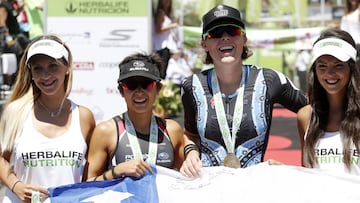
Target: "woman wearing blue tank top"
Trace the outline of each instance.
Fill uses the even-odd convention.
[[[184,149],[186,159],[180,170],[186,176],[199,176],[203,166],[219,166],[223,165],[236,168],[252,166],[263,161],[269,137],[273,106],[276,102],[295,113],[307,103],[304,93],[294,86],[285,75],[271,69],[262,68],[254,65],[247,65],[243,63],[251,54],[246,45],[247,39],[245,25],[238,10],[225,5],[218,5],[205,14],[202,19],[203,31],[201,44],[206,54],[205,64],[213,64],[213,68],[207,69],[184,80],[182,86],[183,90],[182,99],[184,107],[184,120],[186,145]]]

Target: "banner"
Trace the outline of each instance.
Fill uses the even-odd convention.
[[[61,38],[70,48],[73,55],[74,63],[73,62],[74,74],[73,83],[70,98],[77,103],[85,106],[92,110],[97,122],[106,120],[122,112],[126,111],[127,107],[117,88],[117,79],[119,75],[119,70],[118,66],[125,56],[139,52],[150,52],[152,49],[152,21],[151,4],[150,0],[106,0],[102,1],[96,0],[47,0],[47,14],[45,26],[45,32],[48,34],[55,34]]]
[[[338,173],[317,169],[310,169],[296,166],[282,165],[270,165],[266,162],[257,165],[242,169],[233,169],[225,167],[211,167],[203,168],[201,178],[191,179],[182,176],[179,172],[158,166],[152,175],[146,175],[140,179],[136,179],[126,178],[122,180],[88,182],[64,186],[50,189],[50,198],[45,202],[88,202],[105,203],[117,202],[172,203],[197,202],[215,203],[224,202],[255,202],[278,203],[306,203],[335,202],[358,203],[360,198],[359,188],[360,180],[359,176],[342,173]]]

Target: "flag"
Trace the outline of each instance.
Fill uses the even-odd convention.
[[[88,202],[103,203],[115,202],[130,203],[143,203],[145,202],[150,203],[154,203],[159,202],[158,194],[156,184],[156,168],[152,166],[153,170],[153,174],[147,174],[142,177],[138,179],[129,177],[122,179],[116,179],[104,181],[92,181],[61,186],[53,188],[49,188],[49,199],[51,203],[79,203],[83,202],[90,203]]]
[[[250,167],[234,169],[222,166],[216,167],[204,167],[199,178],[189,178],[182,175],[178,171],[158,166],[156,166],[156,172],[151,175],[146,175],[139,179],[125,178],[125,179],[105,181],[94,181],[58,187],[50,190],[50,199],[44,202],[79,203],[104,203],[102,202],[111,203],[171,203],[204,202],[208,203],[237,202],[294,203],[342,202],[351,203],[359,203],[360,193],[358,192],[360,183],[360,175],[355,175],[347,174],[343,172],[329,171],[317,168],[313,169],[287,165],[270,165],[265,162]]]

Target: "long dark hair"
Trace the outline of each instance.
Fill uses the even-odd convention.
[[[353,142],[358,152],[360,148],[360,89],[359,91],[360,83],[360,71],[359,58],[355,61],[350,58],[347,63],[349,64],[350,70],[350,79],[347,88],[347,92],[344,99],[343,106],[343,113],[344,111],[343,119],[340,125],[340,132],[342,136],[343,146],[344,162],[349,170],[352,154],[348,149],[351,149]],[[327,98],[326,90],[321,86],[317,77],[315,67],[315,61],[310,68],[308,79],[308,94],[309,102],[313,109],[308,130],[305,139],[303,153],[303,165],[307,167],[314,167],[318,161],[315,158],[315,146],[320,137],[324,132],[326,128],[329,116],[329,102]],[[347,42],[356,48],[355,43],[350,34],[345,31],[337,29],[330,29],[323,31],[315,43],[320,40],[327,38],[338,38]]]
[[[154,11],[154,22],[155,28],[159,28],[164,20],[164,15],[168,16],[171,20],[173,20],[172,5],[172,0],[163,0],[159,0],[156,8]],[[170,1],[169,6],[170,7],[165,7],[165,3],[168,1]]]

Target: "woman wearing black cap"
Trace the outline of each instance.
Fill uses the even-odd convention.
[[[334,29],[330,29],[324,31],[314,44],[312,52],[312,64],[309,72],[308,89],[309,104],[298,112],[298,126],[300,138],[302,145],[302,162],[305,167],[314,168],[319,168],[342,173],[348,173],[360,175],[360,103],[359,105],[360,97],[359,89],[360,66],[354,41],[350,34],[345,31]]]
[[[173,169],[179,169],[183,161],[183,148],[184,144],[183,131],[180,125],[175,121],[171,119],[162,119],[152,114],[154,100],[162,87],[159,69],[163,66],[161,59],[157,54],[146,55],[138,53],[125,58],[120,64],[120,75],[118,81],[118,88],[127,105],[127,111],[121,115],[116,116],[97,125],[91,138],[88,157],[88,171],[85,176],[89,180],[103,180],[119,178],[125,176],[140,177],[147,172],[152,172],[150,165],[158,165]]]
[[[237,9],[224,5],[218,5],[203,16],[203,31],[201,44],[206,53],[205,64],[214,64],[214,67],[187,78],[183,83],[183,94],[182,98],[185,112],[185,135],[186,144],[184,151],[186,159],[181,169],[182,173],[188,176],[199,176],[202,166],[216,166],[223,165],[236,168],[241,167],[247,167],[263,161],[269,135],[273,105],[279,103],[292,111],[296,112],[307,103],[303,92],[299,91],[282,73],[252,65],[246,65],[242,62],[249,57],[250,53],[246,45],[247,40],[244,23],[241,18],[240,13]]]

